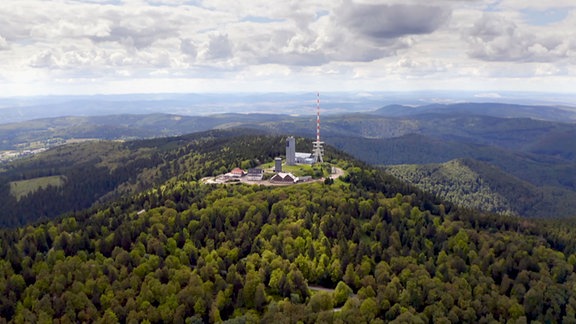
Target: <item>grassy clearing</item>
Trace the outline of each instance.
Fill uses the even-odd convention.
[[[34,192],[42,188],[45,188],[49,186],[53,186],[58,187],[63,185],[64,180],[64,176],[51,176],[47,177],[43,177],[26,180],[10,182],[10,193],[18,200],[30,193]]]
[[[317,174],[316,170],[319,170],[320,166],[316,165],[301,164],[297,164],[292,166],[286,165],[284,162],[282,165],[282,172],[291,173],[298,177],[306,176],[310,176],[321,177],[322,175]],[[264,170],[271,171],[274,167],[276,162],[271,162],[258,166]],[[327,171],[325,175],[329,175]]]
[[[313,171],[312,172],[312,167],[311,165],[301,164],[291,166],[283,164],[282,168],[283,172],[288,172],[293,174],[296,176],[298,176],[311,175]]]

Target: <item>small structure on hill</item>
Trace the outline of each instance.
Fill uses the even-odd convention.
[[[264,170],[259,168],[251,168],[253,169],[249,169],[247,175],[247,180],[250,181],[261,181],[263,178],[264,174]]]
[[[276,157],[278,158],[275,158],[275,162],[274,171],[277,172],[282,172],[282,159],[280,157]]]
[[[238,179],[244,176],[246,173],[245,171],[239,168],[234,168],[234,169],[224,175],[224,178],[227,179]]]
[[[247,173],[246,172],[240,168],[234,168],[230,173],[236,176],[242,177],[243,176]]]
[[[297,152],[296,151],[295,156],[296,163],[301,164],[314,164],[314,160],[315,161],[313,156],[311,153]]]
[[[291,173],[287,173],[279,172],[270,179],[270,182],[275,183],[294,183],[298,182],[298,177],[296,177],[292,174]]]

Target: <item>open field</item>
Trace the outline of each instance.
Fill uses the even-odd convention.
[[[307,176],[312,176],[316,178],[318,177],[327,176],[329,173],[329,168],[328,164],[322,166],[328,168],[325,172],[319,173],[320,167],[316,165],[302,164],[298,164],[290,166],[283,163],[282,166],[282,172],[291,173],[298,177]],[[267,172],[273,172],[275,164],[274,162],[269,162],[258,167],[263,169]]]
[[[19,200],[23,197],[42,188],[50,186],[58,187],[62,185],[65,180],[63,176],[51,176],[47,177],[43,177],[26,180],[16,181],[10,182],[10,193]]]

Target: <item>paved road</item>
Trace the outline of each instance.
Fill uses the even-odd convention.
[[[331,174],[330,177],[332,179],[337,179],[339,177],[344,175],[344,171],[340,168],[336,167],[333,167],[335,173]]]
[[[336,292],[335,291],[335,289],[327,288],[315,285],[309,285],[308,287],[310,290],[327,292],[332,293]],[[335,307],[334,309],[333,307],[333,312],[338,312],[342,310],[342,307]]]
[[[331,293],[335,292],[335,289],[327,288],[315,285],[310,285],[307,287],[311,290],[318,291],[331,292]]]

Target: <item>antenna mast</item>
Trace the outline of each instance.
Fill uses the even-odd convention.
[[[316,140],[313,144],[313,152],[314,162],[317,163],[323,163],[323,152],[324,154],[323,146],[323,142],[320,141],[320,102],[319,91],[317,94],[317,123]]]

